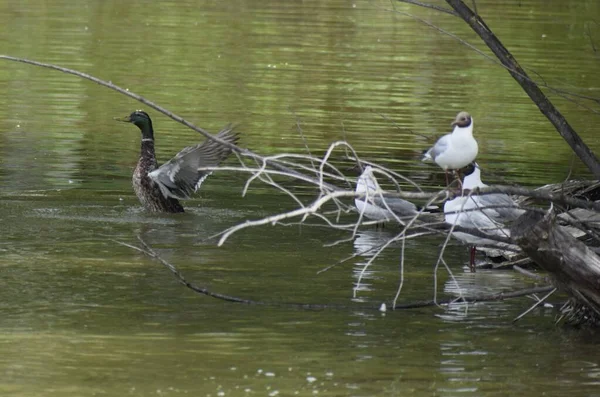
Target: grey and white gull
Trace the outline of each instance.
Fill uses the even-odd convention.
[[[452,132],[441,137],[430,149],[426,151],[422,159],[423,161],[432,160],[442,168],[446,174],[446,180],[448,183],[448,170],[459,170],[475,160],[478,153],[478,146],[477,142],[473,136],[473,118],[468,112],[462,111],[457,115],[455,120],[451,124],[454,128]]]
[[[372,220],[383,221],[397,220],[406,217],[412,217],[418,213],[418,209],[416,205],[406,200],[395,197],[386,197],[385,193],[381,188],[374,174],[374,169],[370,166],[366,166],[357,181],[356,192],[362,196],[355,198],[355,205],[359,213],[365,217]]]
[[[505,224],[513,221],[526,211],[519,208],[516,202],[508,194],[496,193],[491,194],[475,195],[470,197],[484,213],[495,221]],[[481,181],[481,171],[479,165],[475,162],[473,162],[464,168],[463,190],[467,191],[479,188],[484,188],[489,186]]]
[[[476,163],[471,163],[465,170],[462,195],[446,202],[444,206],[445,223],[476,230],[491,238],[487,238],[459,231],[453,231],[452,235],[459,240],[470,246],[470,260],[469,265],[472,272],[475,268],[475,252],[478,246],[487,246],[484,250],[490,256],[501,256],[501,251],[506,250],[516,251],[520,249],[515,245],[495,240],[493,237],[510,238],[510,231],[504,225],[514,220],[525,211],[518,208],[510,196],[503,194],[477,195],[471,195],[470,190],[480,187],[487,187],[480,179],[480,170]]]

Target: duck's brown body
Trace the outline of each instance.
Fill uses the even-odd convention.
[[[141,155],[133,174],[132,183],[134,190],[141,204],[148,210],[154,212],[158,212],[179,213],[184,212],[184,208],[177,199],[170,197],[165,197],[162,193],[158,185],[147,174],[157,169],[158,165],[155,157],[154,144],[154,140],[142,140],[141,151]]]

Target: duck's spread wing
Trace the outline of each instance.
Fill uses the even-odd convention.
[[[172,197],[178,199],[185,199],[198,189],[206,177],[212,173],[212,171],[201,170],[201,168],[217,166],[230,155],[231,149],[212,140],[208,139],[201,144],[194,146],[185,148],[181,151],[173,158],[148,175],[159,187],[162,193],[166,197]],[[218,133],[217,137],[229,143],[235,144],[239,137],[230,125]]]
[[[443,136],[427,151],[423,157],[423,160],[434,160],[442,153],[448,148],[451,134],[448,134]]]

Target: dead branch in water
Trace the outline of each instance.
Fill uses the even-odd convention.
[[[199,286],[187,280],[179,270],[172,264],[164,259],[139,236],[138,239],[142,247],[138,247],[124,242],[114,241],[118,244],[127,247],[143,254],[157,261],[167,268],[181,284],[196,293],[231,303],[238,303],[252,305],[283,307],[306,310],[323,310],[327,309],[334,310],[354,310],[358,309],[367,310],[381,310],[381,306],[367,305],[345,305],[325,304],[303,303],[288,303],[260,301],[236,297],[215,292],[206,287]],[[533,294],[548,292],[554,288],[550,286],[544,286],[492,294],[482,294],[470,296],[463,296],[458,302],[456,298],[447,298],[436,302],[432,300],[419,301],[389,306],[396,310],[438,306],[442,305],[447,306],[458,304],[499,301],[526,296]]]

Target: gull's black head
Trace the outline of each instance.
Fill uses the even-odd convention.
[[[457,126],[462,128],[467,127],[472,124],[472,119],[470,114],[467,112],[463,111],[459,113],[458,114],[455,120],[450,124],[453,126]]]
[[[473,174],[478,167],[478,164],[475,162],[473,162],[469,164],[462,169],[462,172],[465,177],[470,175]]]
[[[348,172],[357,176],[359,176],[364,172],[365,166],[359,162],[358,162],[352,167],[347,169]]]

